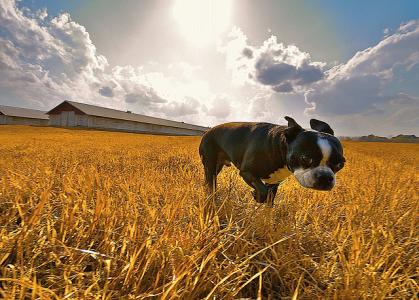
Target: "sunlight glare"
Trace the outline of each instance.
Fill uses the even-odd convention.
[[[176,0],[173,9],[173,15],[178,24],[180,32],[192,43],[198,46],[203,46],[216,41],[219,36],[227,30],[231,20],[231,8],[232,0]]]

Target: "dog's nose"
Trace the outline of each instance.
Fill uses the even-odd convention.
[[[333,182],[333,176],[326,174],[320,174],[318,177],[318,181],[322,183],[329,184]]]
[[[324,190],[328,190],[332,188],[333,186],[334,177],[329,174],[328,174],[321,173],[316,175],[317,180],[316,181],[316,187],[319,189]]]

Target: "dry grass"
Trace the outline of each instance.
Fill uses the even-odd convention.
[[[408,299],[417,297],[418,287],[418,177],[419,145],[364,143],[345,143],[347,166],[339,173],[337,187],[331,192],[316,192],[299,187],[294,179],[290,179],[280,188],[273,210],[257,204],[251,198],[250,190],[242,181],[233,168],[225,169],[220,176],[219,204],[223,204],[215,216],[205,217],[204,208],[213,202],[205,196],[202,186],[203,173],[197,152],[199,137],[170,137],[62,129],[1,126],[0,137],[0,297],[50,299],[58,298],[145,299],[220,299],[248,298],[269,299],[302,299],[333,298],[337,299],[386,298]]]

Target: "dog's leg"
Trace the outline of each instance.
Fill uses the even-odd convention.
[[[205,184],[208,192],[212,194],[216,189],[216,179],[218,172],[218,165],[217,167],[218,159],[217,147],[211,137],[211,136],[204,135],[201,141],[199,148],[199,152],[204,169],[205,180]]]
[[[216,155],[202,155],[202,162],[204,167],[205,175],[205,182],[212,192],[216,190],[216,181],[218,175],[226,164],[227,166],[229,162],[230,161],[226,161],[222,156],[220,159],[220,155],[219,153],[217,158]]]
[[[216,190],[217,180],[216,163],[214,162],[207,162],[204,164],[205,176],[205,182],[208,190],[211,194]]]
[[[274,201],[278,188],[279,184],[267,184],[268,191],[268,195],[267,200],[268,206],[273,207],[274,203]]]
[[[254,197],[257,202],[262,203],[266,202],[268,194],[268,189],[261,180],[261,179],[256,177],[251,173],[247,171],[240,171],[240,176],[244,179],[247,184],[255,189],[255,193]]]
[[[206,192],[209,197],[210,201],[205,201],[203,207],[203,211],[202,218],[203,222],[202,225],[206,224],[212,221],[214,217],[216,209],[216,196],[214,193],[216,189],[216,183],[217,179],[216,170],[216,160],[213,155],[208,155],[208,152],[202,153],[201,151],[201,159],[203,164],[204,170],[205,182],[205,186]]]

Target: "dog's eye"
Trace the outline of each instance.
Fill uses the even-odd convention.
[[[335,169],[338,170],[342,169],[344,165],[344,164],[345,163],[341,162],[337,164],[336,163]]]
[[[311,165],[313,161],[313,159],[305,155],[301,157],[301,159],[302,165],[307,167]]]

